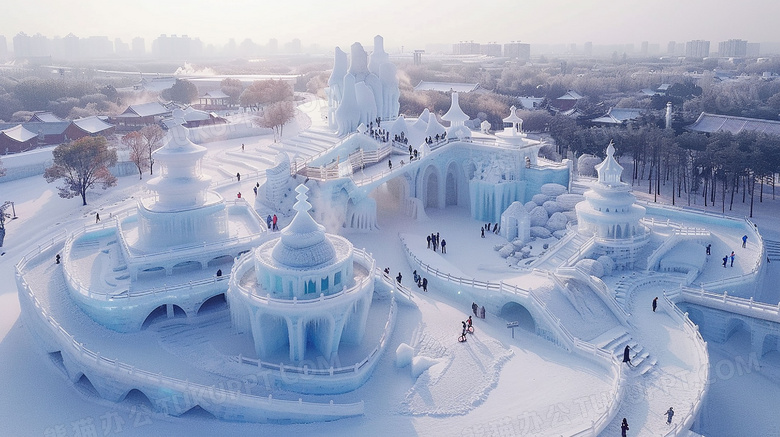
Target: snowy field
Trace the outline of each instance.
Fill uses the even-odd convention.
[[[117,187],[89,192],[88,206],[82,207],[77,199],[61,199],[41,176],[0,183],[0,200],[13,200],[18,218],[9,222],[4,247],[0,249],[0,356],[0,435],[37,436],[255,435],[567,435],[584,428],[603,413],[610,401],[611,376],[604,368],[576,356],[520,328],[512,339],[502,320],[491,314],[484,320],[475,320],[476,332],[463,344],[457,342],[461,322],[470,314],[469,305],[451,297],[451,291],[431,286],[427,294],[417,293],[417,308],[401,307],[394,334],[371,379],[356,391],[339,396],[337,402],[365,401],[365,416],[325,423],[284,425],[219,422],[203,411],[191,411],[178,418],[156,414],[143,396],[133,392],[122,403],[105,402],[87,384],[71,384],[58,364],[40,348],[19,317],[19,303],[14,282],[14,265],[44,237],[94,223],[95,211],[106,217],[133,202],[141,187],[136,175],[120,178]],[[480,223],[469,218],[467,209],[454,207],[426,212],[430,220],[420,223],[398,214],[393,205],[383,204],[381,191],[378,198],[378,233],[345,233],[355,246],[372,252],[379,267],[389,267],[393,276],[401,271],[408,286],[413,270],[406,258],[400,236],[406,238],[415,254],[443,270],[467,277],[511,282],[517,275],[492,247],[506,241],[491,233],[480,239]],[[728,372],[729,367],[750,353],[743,338],[734,335],[725,345],[710,345],[710,392],[695,430],[707,436],[780,435],[779,387],[757,372]],[[659,412],[657,422],[646,412],[657,404],[680,406],[693,400],[677,395],[675,384],[695,385],[697,381],[672,381],[675,375],[696,370],[697,363],[667,313],[652,314],[646,307],[659,290],[649,287],[634,295],[629,305],[642,345],[663,364],[662,381],[648,381],[639,377],[629,381],[627,398],[617,415],[651,417],[647,423],[632,423],[632,435],[658,435],[664,419]],[[248,175],[271,164],[277,146],[270,135],[208,143],[204,172],[212,176],[224,198],[233,199],[238,191],[252,199],[252,188],[262,177],[232,178],[238,172]],[[709,260],[701,281],[710,281],[737,275],[755,263],[755,254],[741,247],[740,235],[713,226],[713,260]],[[133,342],[156,341],[174,356],[184,357],[196,351],[178,327],[169,325],[166,332],[141,332]],[[780,201],[765,193],[764,203],[756,206],[754,219],[765,238],[780,242]],[[401,343],[411,344],[417,354],[431,358],[434,364],[415,381],[407,368],[396,368],[394,350]],[[318,105],[308,103],[294,125],[285,127],[285,137],[304,128],[322,126]],[[779,263],[768,264],[766,287],[759,293],[766,302],[778,301]],[[213,334],[203,333],[200,344],[232,354],[249,346],[232,337],[220,344]],[[447,256],[425,250],[425,235],[438,231],[447,242]],[[207,316],[215,328],[228,333],[226,314],[218,311]],[[734,267],[722,268],[717,260],[732,250],[739,250]],[[205,364],[192,361],[192,374],[206,379]],[[250,390],[257,394],[275,393],[259,381]],[[154,364],[158,370],[185,364],[162,360]],[[72,304],[73,317],[61,316],[73,323],[84,317]],[[744,217],[746,206],[740,203],[730,215]],[[120,334],[105,337],[105,344],[123,341]],[[646,197],[646,185],[637,188],[637,197]],[[617,429],[609,428],[602,435],[617,435]],[[589,331],[595,342],[603,332]],[[587,331],[588,326],[569,326],[573,330]],[[708,209],[719,214],[720,205]],[[135,349],[127,349],[128,361]],[[242,152],[253,158],[241,159]]]

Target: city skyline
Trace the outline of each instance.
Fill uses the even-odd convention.
[[[105,3],[92,0],[81,1],[79,11],[68,4],[51,0],[43,0],[34,4],[22,3],[6,11],[4,33],[11,51],[13,37],[20,32],[30,35],[38,33],[51,38],[73,34],[79,37],[106,36],[111,40],[118,38],[127,43],[136,37],[144,37],[148,51],[153,40],[161,35],[187,35],[208,45],[223,46],[232,38],[237,44],[248,39],[263,46],[275,38],[281,45],[296,38],[306,47],[316,44],[325,49],[339,45],[345,50],[358,34],[363,45],[370,45],[374,34],[383,34],[388,52],[410,51],[431,44],[452,44],[463,41],[508,43],[512,40],[544,45],[592,42],[596,45],[649,43],[663,45],[670,41],[708,40],[714,44],[731,39],[741,39],[753,42],[774,42],[780,39],[772,31],[771,21],[780,11],[780,2],[757,0],[745,2],[733,9],[733,2],[724,0],[681,2],[662,0],[651,3],[637,3],[621,9],[605,11],[602,4],[595,2],[570,2],[562,0],[529,0],[519,6],[517,2],[501,0],[492,8],[475,8],[473,2],[455,0],[448,2],[446,11],[436,5],[405,0],[398,0],[390,7],[375,9],[354,1],[343,1],[336,7],[326,3],[304,0],[283,3],[263,4],[240,0],[225,4],[209,2],[153,2],[149,0],[136,0],[132,8],[106,7]],[[452,21],[452,13],[460,19]],[[500,13],[515,10],[516,14]]]

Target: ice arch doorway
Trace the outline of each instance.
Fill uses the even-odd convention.
[[[531,332],[536,332],[536,324],[530,312],[522,305],[516,302],[508,302],[500,309],[499,316],[508,322],[512,322],[516,321],[519,322],[519,327]]]

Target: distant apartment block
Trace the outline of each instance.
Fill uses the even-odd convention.
[[[131,50],[133,56],[138,57],[144,56],[146,52],[145,41],[142,37],[135,37],[132,41]]]
[[[152,52],[155,57],[169,59],[186,59],[195,56],[201,55],[203,48],[202,42],[198,39],[192,39],[186,35],[177,36],[176,34],[168,36],[163,34],[152,42]]]
[[[472,41],[470,42],[462,41],[453,45],[453,54],[458,55],[476,55],[480,54],[480,44]]]
[[[686,43],[685,52],[685,57],[691,57],[704,58],[709,56],[710,50],[710,41],[700,40],[693,40]]]
[[[0,35],[0,61],[4,61],[4,60],[8,59],[8,51],[7,42],[5,37],[6,36]]]
[[[500,44],[494,42],[480,45],[480,54],[489,56],[500,57],[502,54],[502,48]]]
[[[731,39],[719,43],[719,48],[718,52],[720,57],[743,57],[747,56],[747,46],[748,44],[746,40],[735,39]]]
[[[530,48],[530,44],[526,43],[515,42],[505,43],[503,48],[505,57],[514,58],[525,61],[529,61],[531,52]]]
[[[748,43],[747,46],[747,51],[746,55],[749,57],[758,57],[760,54],[760,43]]]

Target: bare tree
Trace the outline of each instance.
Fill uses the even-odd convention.
[[[44,177],[50,183],[60,178],[64,179],[64,185],[58,188],[60,198],[72,198],[80,195],[84,206],[86,203],[86,191],[97,183],[101,183],[103,189],[115,185],[117,180],[107,168],[117,163],[117,154],[115,149],[109,149],[105,138],[101,136],[92,137],[88,136],[57,146],[53,152],[54,164],[45,170]]]
[[[261,127],[270,128],[274,130],[274,142],[281,140],[283,131],[283,126],[295,117],[295,108],[292,102],[288,101],[280,101],[272,104],[266,108],[262,117],[258,117],[258,121]]]
[[[129,152],[130,161],[135,164],[139,172],[139,179],[142,179],[143,171],[150,166],[150,156],[147,152],[146,142],[142,134],[138,130],[124,135],[121,139],[122,144]]]
[[[153,175],[153,164],[154,166],[153,152],[162,145],[161,143],[166,133],[157,125],[147,125],[139,131],[145,142],[145,149],[148,154],[148,166],[150,171],[150,175]]]

